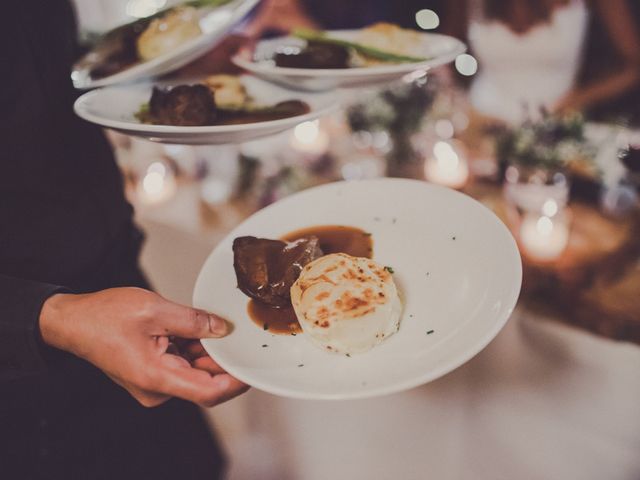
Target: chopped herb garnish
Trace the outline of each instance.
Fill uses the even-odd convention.
[[[372,233],[368,232],[363,232],[363,236],[367,236],[368,237],[372,236]]]
[[[303,364],[298,364],[298,367],[302,367],[305,365]]]
[[[293,336],[294,336],[298,335],[294,332],[291,332],[292,337]]]
[[[346,353],[347,358],[348,357],[351,357],[350,353]]]
[[[413,314],[409,314],[409,317],[412,318],[413,318],[414,315]]]
[[[431,334],[434,333],[434,330],[430,330],[426,332],[428,336],[429,335]]]
[[[263,326],[263,330],[267,331],[269,328],[269,326],[266,322]]]
[[[426,275],[429,276],[430,276],[430,272],[426,272]]]
[[[385,270],[392,274],[394,274],[394,270],[393,268],[389,266],[385,266],[384,269]]]
[[[268,347],[268,345],[267,344],[263,344],[262,347],[265,348],[263,347]]]
[[[134,115],[135,118],[142,123],[150,123],[150,117],[149,119],[150,111],[149,103],[144,103],[142,104],[141,104],[139,109]]]
[[[397,220],[398,219],[394,217],[392,220],[392,224],[395,224]]]
[[[454,236],[453,235],[452,240],[456,240],[456,236]]]

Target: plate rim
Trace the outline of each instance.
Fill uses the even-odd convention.
[[[359,180],[354,182],[387,182],[422,184],[427,187],[464,197],[478,208],[479,212],[490,220],[505,237],[510,246],[509,251],[514,277],[505,306],[489,329],[468,348],[465,353],[442,363],[439,367],[419,376],[389,385],[347,393],[327,393],[307,392],[274,386],[238,372],[234,365],[224,360],[215,359],[223,369],[233,376],[259,390],[275,395],[293,399],[314,400],[346,400],[372,398],[394,394],[420,386],[439,378],[463,365],[484,349],[499,333],[512,315],[521,294],[523,273],[522,260],[516,241],[508,228],[492,210],[474,198],[461,192],[421,180],[383,177],[378,179]],[[250,219],[259,214],[264,215],[270,210],[276,207],[280,202],[276,202],[250,215],[226,235],[211,251],[204,262],[194,284],[192,296],[192,305],[197,309],[196,295],[207,265],[213,261],[214,254]],[[355,181],[338,181],[317,186],[297,192],[282,199],[293,202],[297,196],[325,188],[337,188]],[[215,345],[216,339],[202,339],[201,343],[209,355],[215,358],[210,351],[209,345]]]
[[[232,57],[232,62],[238,66],[254,73],[269,74],[274,76],[297,77],[307,77],[312,76],[317,77],[343,79],[361,78],[363,77],[400,74],[432,68],[451,62],[459,55],[467,51],[467,46],[460,40],[452,36],[438,33],[424,32],[416,32],[422,35],[429,37],[445,38],[454,41],[455,46],[452,51],[439,57],[418,62],[410,62],[395,64],[366,67],[356,67],[337,69],[311,69],[273,66],[245,58],[246,50],[238,53]],[[362,29],[344,29],[342,30],[327,30],[326,33],[355,33]],[[291,35],[284,35],[276,38],[260,41],[258,45],[263,42],[272,42],[291,38]]]
[[[84,106],[92,99],[107,90],[135,88],[140,88],[145,84],[139,83],[135,85],[113,85],[92,90],[83,94],[75,100],[73,108],[75,113],[83,119],[106,128],[121,130],[143,134],[156,134],[191,135],[204,135],[237,133],[249,130],[248,125],[254,126],[253,130],[260,130],[280,127],[312,120],[328,114],[339,108],[340,102],[337,95],[324,106],[301,115],[266,121],[240,124],[203,126],[184,126],[156,125],[133,122],[125,120],[119,120],[105,119],[89,112]],[[273,88],[285,89],[283,87],[275,86],[272,83],[250,75],[240,75],[240,77],[247,76],[251,77],[252,81],[256,81]],[[331,96],[331,91],[325,92],[304,92],[303,95],[313,95],[327,97]],[[154,82],[147,82],[150,88]]]
[[[229,22],[221,29],[202,34],[188,41],[169,52],[150,60],[137,62],[121,71],[108,76],[93,80],[88,76],[88,81],[80,82],[73,79],[74,74],[86,68],[78,68],[78,64],[94,50],[92,49],[73,65],[71,73],[73,86],[78,90],[87,90],[131,82],[145,78],[153,78],[170,72],[180,68],[191,60],[181,63],[176,61],[175,66],[166,67],[155,73],[148,73],[164,63],[183,56],[189,56],[190,52],[214,44],[248,14],[262,0],[235,0],[239,2]],[[221,7],[231,5],[232,2]]]

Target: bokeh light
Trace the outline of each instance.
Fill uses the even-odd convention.
[[[546,217],[551,217],[555,216],[558,212],[558,206],[557,202],[553,199],[547,199],[544,203],[542,209],[542,211]]]
[[[478,63],[476,59],[472,55],[468,54],[461,54],[456,58],[455,63],[455,67],[457,71],[461,74],[465,76],[472,76],[477,72],[478,68]]]
[[[228,182],[214,177],[204,180],[201,187],[201,196],[204,201],[211,205],[218,205],[223,204],[229,200],[233,193],[231,184]]]
[[[294,130],[294,135],[297,141],[304,144],[309,144],[315,142],[319,134],[319,120],[315,120],[311,121],[304,122],[296,126]]]
[[[545,216],[542,216],[537,220],[536,225],[537,231],[544,236],[548,236],[552,234],[553,228],[553,223],[549,217]]]
[[[138,18],[142,18],[147,17],[156,13],[167,4],[167,0],[129,0],[125,8],[127,15]]]
[[[454,127],[451,121],[447,119],[440,119],[435,122],[434,128],[437,136],[443,139],[449,139],[453,137],[454,133]]]
[[[437,28],[439,26],[440,22],[438,15],[433,10],[427,9],[422,9],[416,13],[415,18],[417,25],[421,28],[425,30],[429,30]]]

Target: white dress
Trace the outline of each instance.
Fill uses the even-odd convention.
[[[470,46],[479,63],[479,71],[471,86],[470,99],[474,108],[480,113],[517,124],[529,116],[538,116],[541,107],[551,107],[567,93],[573,85],[580,64],[589,15],[583,0],[571,0],[567,5],[555,9],[549,21],[535,26],[523,34],[516,33],[503,23],[482,18],[480,2],[472,2],[469,36]]]

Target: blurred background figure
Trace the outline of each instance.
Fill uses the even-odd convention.
[[[466,56],[460,59],[463,74],[471,76],[478,70],[470,85],[469,100],[478,114],[515,124],[530,116],[538,116],[542,107],[549,111],[580,110],[597,117],[621,115],[631,122],[640,118],[640,113],[632,107],[640,102],[640,38],[637,27],[640,5],[624,0],[494,0],[410,1],[399,3],[380,1],[338,1],[314,2],[307,0],[266,0],[252,19],[245,33],[253,37],[265,37],[283,34],[295,27],[334,29],[360,28],[379,21],[389,21],[407,28],[419,28],[415,12],[427,9],[440,14],[433,30],[453,35],[466,41],[474,58]]]
[[[415,15],[418,10],[425,9],[440,12],[444,11],[446,2],[442,0],[408,0],[401,2],[390,2],[383,0],[351,0],[347,2],[331,0],[322,2],[310,0],[264,0],[249,31],[258,36],[266,34],[280,34],[288,32],[294,27],[314,26],[325,29],[351,29],[365,27],[373,23],[382,21],[395,23],[406,28],[418,28]]]
[[[542,107],[550,111],[583,110],[603,111],[602,106],[637,91],[640,77],[640,42],[632,8],[625,0],[511,0],[507,1],[487,0],[454,0],[447,3],[445,31],[468,41],[470,49],[479,62],[479,70],[470,87],[470,100],[474,108],[483,115],[509,122],[516,123],[531,115],[537,115]],[[637,112],[628,111],[629,116],[637,117]]]

